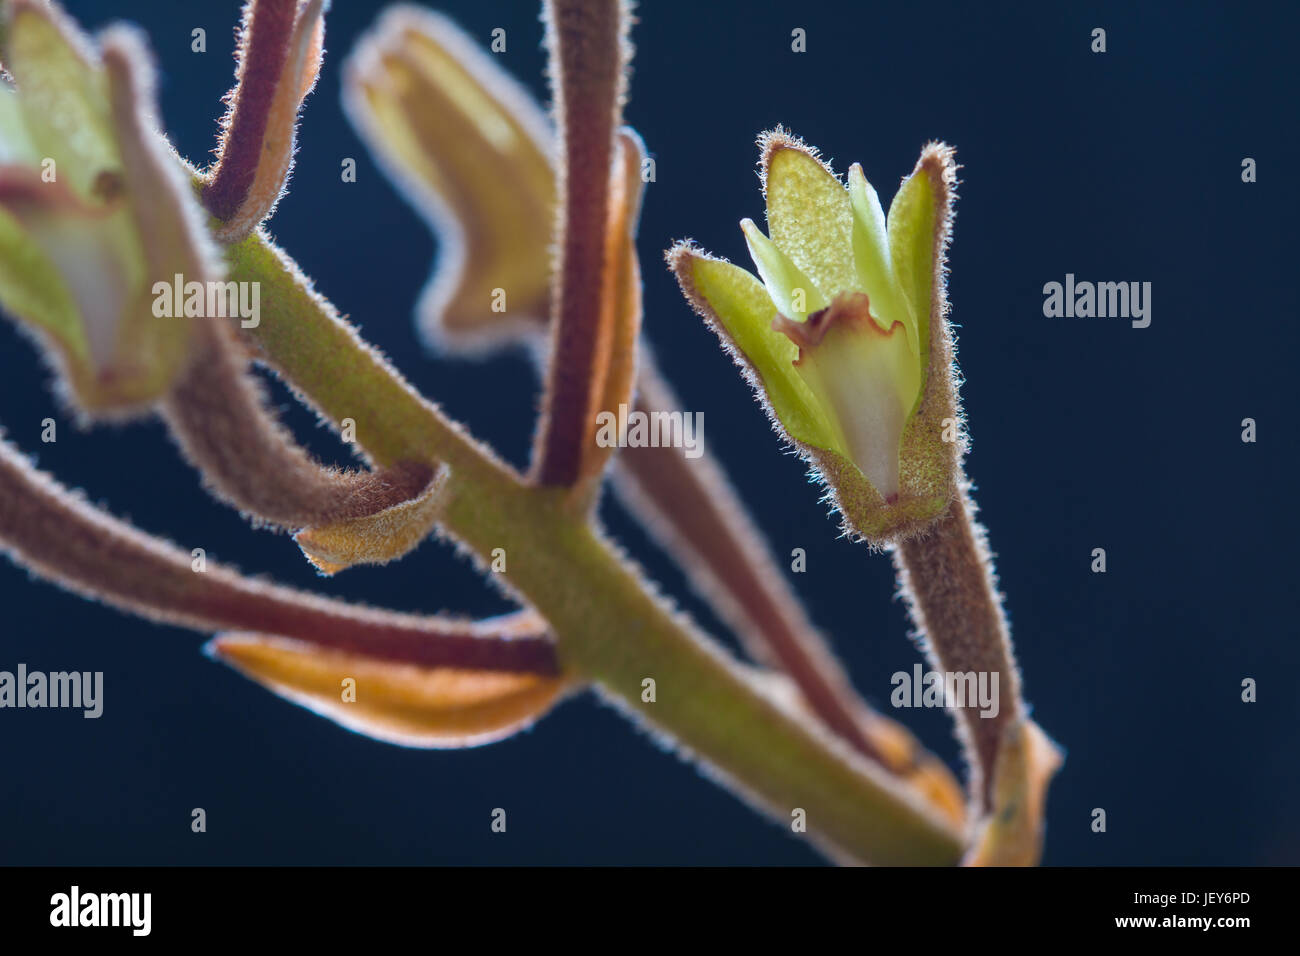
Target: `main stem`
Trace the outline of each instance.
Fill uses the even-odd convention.
[[[444,528],[484,561],[498,548],[505,549],[507,586],[543,614],[559,638],[562,664],[578,677],[590,680],[625,710],[677,740],[682,748],[789,826],[796,808],[806,812],[808,834],[833,857],[877,863],[953,864],[962,855],[963,836],[905,786],[810,721],[781,709],[705,636],[653,595],[644,581],[566,502],[565,490],[529,487],[413,391],[380,355],[367,347],[313,290],[290,259],[256,235],[226,251],[232,279],[262,283],[264,306],[260,326],[250,331],[268,361],[330,422],[355,421],[357,439],[379,467],[407,459],[450,465]],[[655,679],[655,701],[642,700],[644,679]]]
[[[509,581],[542,613],[557,634],[563,670],[588,679],[625,712],[670,735],[683,750],[786,826],[803,819],[814,843],[837,860],[888,865],[945,865],[955,863],[962,853],[962,835],[904,785],[814,723],[776,705],[744,670],[664,603],[648,593],[644,582],[594,529],[574,521],[562,491],[505,485],[489,488],[478,485],[450,503],[444,527],[481,555],[505,547]]]
[[[686,566],[694,586],[710,598],[721,617],[740,637],[756,660],[775,665],[792,678],[811,709],[831,730],[877,762],[887,762],[867,730],[875,716],[855,694],[847,678],[770,557],[768,547],[750,523],[723,470],[706,454],[696,459],[661,453],[663,449],[631,446],[621,450],[613,463],[615,482],[657,538],[665,539],[675,558]],[[650,414],[682,407],[650,357],[644,357],[638,375],[636,409]]]

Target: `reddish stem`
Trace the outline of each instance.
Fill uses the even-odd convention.
[[[552,302],[551,343],[546,395],[535,450],[534,474],[541,484],[569,486],[579,480],[593,392],[603,378],[597,344],[601,318],[611,166],[615,134],[621,112],[625,58],[626,7],[620,0],[549,0],[546,6],[557,123],[563,148],[558,183],[557,257]]]
[[[236,86],[228,96],[231,106],[223,121],[223,132],[214,171],[203,193],[204,203],[212,214],[223,221],[230,219],[241,206],[255,179],[274,95],[288,58],[298,4],[297,0],[248,0],[241,27]]]
[[[144,533],[90,505],[32,467],[13,447],[0,441],[0,544],[14,560],[45,578],[81,594],[153,620],[206,631],[243,630],[290,637],[367,656],[425,666],[553,674],[558,672],[555,646],[531,611],[479,623],[434,618],[357,606],[250,579],[214,564],[196,572],[191,554]]]

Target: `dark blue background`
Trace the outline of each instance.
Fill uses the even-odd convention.
[[[1071,9],[977,4],[771,4],[734,2],[644,4],[628,114],[658,162],[641,229],[648,336],[688,409],[705,412],[706,434],[778,553],[807,548],[810,569],[794,581],[870,701],[887,707],[890,673],[916,661],[889,561],[839,540],[799,462],[783,454],[741,380],[660,264],[660,250],[685,235],[736,261],[747,261],[737,220],[761,215],[754,134],[780,122],[821,147],[840,172],[859,160],[886,198],[930,137],[954,143],[964,167],[950,284],[974,448],[968,463],[995,549],[1030,699],[1042,724],[1069,752],[1049,796],[1048,864],[1274,864],[1300,861],[1294,505],[1296,299],[1290,255],[1295,215],[1294,11],[1289,5],[1073,4]],[[70,711],[0,711],[0,862],[17,863],[811,863],[819,858],[589,698],[571,700],[529,733],[480,751],[422,753],[368,741],[283,702],[199,654],[202,636],[139,622],[65,594],[3,563],[0,668],[104,670],[106,710],[97,722]],[[477,363],[431,358],[416,341],[410,313],[437,250],[427,230],[380,175],[339,110],[340,61],[380,7],[339,0],[329,16],[326,69],[306,111],[293,186],[271,229],[326,293],[415,383],[519,465],[529,452],[537,380],[522,354]],[[156,423],[78,432],[54,400],[33,347],[4,323],[0,417],[13,440],[70,483],[151,531],[278,580],[399,608],[489,613],[507,606],[463,562],[432,542],[398,565],[317,581],[289,538],[248,530],[235,514],[209,502]],[[70,7],[90,27],[124,16],[145,27],[159,62],[162,120],[182,154],[204,161],[230,80],[236,2],[86,2]],[[1070,271],[1082,279],[1152,281],[1153,324],[1043,318],[1041,287]],[[534,4],[473,1],[449,5],[456,19],[483,42],[498,25],[509,33],[504,65],[544,97],[541,27]],[[717,634],[722,630],[635,526],[607,501],[607,523],[659,581]],[[945,714],[909,712],[908,719],[948,759],[957,757]],[[322,455],[338,460],[340,446],[297,409],[288,418]],[[40,444],[40,419],[59,419],[58,444]],[[489,833],[492,807],[509,810],[508,834]],[[1240,702],[1241,678],[1259,680],[1259,703]],[[340,183],[340,160],[358,158],[358,182]],[[207,810],[208,833],[190,833],[190,808]],[[1089,573],[1092,548],[1107,549],[1108,573]],[[1240,442],[1240,420],[1257,419],[1259,443]],[[1107,29],[1108,53],[1090,53],[1090,31]],[[193,27],[207,29],[208,53],[189,51]],[[1244,156],[1258,160],[1258,183],[1240,182]],[[1108,833],[1090,832],[1092,808],[1107,809]],[[807,30],[808,53],[790,52],[792,28]]]

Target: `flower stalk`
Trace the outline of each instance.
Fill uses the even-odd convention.
[[[1024,719],[1019,673],[1013,655],[1005,614],[1000,602],[985,531],[973,518],[973,503],[964,492],[925,534],[901,542],[893,551],[901,591],[909,606],[921,644],[936,671],[996,676],[999,702],[996,715],[983,715],[976,700],[966,700],[954,715],[971,759],[969,785],[977,814],[985,813],[990,805],[996,762],[1007,727]]]
[[[583,475],[592,411],[598,407],[613,329],[606,319],[606,274],[610,251],[620,248],[608,240],[612,176],[617,147],[615,139],[624,100],[630,14],[626,0],[548,0],[545,7],[556,105],[556,120],[565,173],[558,178],[557,255],[552,293],[551,341],[546,393],[536,439],[534,475],[541,485],[573,486]]]

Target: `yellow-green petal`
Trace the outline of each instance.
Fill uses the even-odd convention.
[[[828,302],[815,285],[749,218],[740,222],[751,256],[765,287],[778,311],[789,318],[803,320],[809,314],[826,307]]]
[[[813,281],[828,301],[839,291],[854,289],[856,282],[852,242],[853,215],[847,192],[842,183],[798,141],[783,137],[779,140],[770,140],[764,154],[765,186],[770,237],[803,273]]]
[[[28,133],[19,99],[8,83],[0,83],[0,164],[31,166],[39,165],[40,157]]]
[[[143,282],[143,270],[138,246],[127,213],[123,208],[106,215],[74,210],[66,202],[28,206],[24,209],[10,207],[28,240],[40,249],[46,262],[54,268],[76,311],[75,322],[86,346],[86,366],[74,360],[66,370],[73,379],[78,397],[85,406],[98,406],[130,376],[115,368],[115,359],[133,360],[133,356],[121,356],[119,342],[121,318],[129,306],[133,290]],[[61,331],[67,322],[61,314],[25,313],[15,308],[15,315],[43,328]],[[100,395],[100,378],[109,378],[115,384]],[[77,340],[78,335],[58,335],[59,344]],[[67,357],[76,360],[75,352]]]
[[[25,123],[33,146],[42,158],[53,158],[58,181],[65,181],[77,195],[88,196],[101,171],[115,169],[119,161],[110,127],[105,79],[97,64],[91,64],[90,53],[79,48],[74,29],[56,9],[24,1],[15,5],[6,40],[5,66],[15,79]]]
[[[894,321],[903,321],[910,347],[919,356],[919,337],[916,318],[895,277],[889,247],[885,216],[876,191],[866,179],[860,165],[855,163],[850,169],[848,177],[848,190],[854,214],[853,245],[854,259],[860,285],[870,298],[872,314],[882,329],[888,330]]]
[[[15,316],[44,327],[76,361],[87,362],[89,357],[89,350],[75,299],[63,281],[59,271],[18,221],[4,209],[0,207],[0,303]]]
[[[932,306],[934,275],[934,249],[936,230],[936,206],[932,183],[926,171],[919,167],[902,184],[891,203],[887,226],[890,254],[895,275],[916,317],[923,364],[928,360],[929,328]]]
[[[834,434],[823,420],[818,404],[792,364],[799,350],[787,338],[771,329],[777,310],[762,284],[746,270],[724,261],[687,253],[679,259],[679,278],[689,282],[694,292],[723,326],[735,345],[754,368],[774,412],[792,438],[803,443],[823,447],[838,447]],[[690,274],[684,277],[680,270],[683,264]]]

